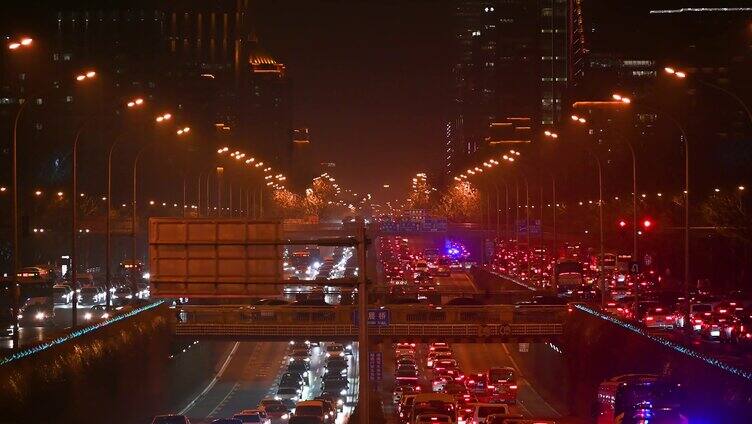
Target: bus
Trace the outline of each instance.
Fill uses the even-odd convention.
[[[665,378],[652,374],[628,374],[611,378],[601,383],[598,389],[597,398],[598,409],[597,414],[597,424],[614,424],[628,422],[637,418],[651,416],[653,412],[659,409],[677,411],[681,408],[681,390],[680,385],[672,382]]]

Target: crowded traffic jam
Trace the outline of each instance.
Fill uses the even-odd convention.
[[[652,268],[640,269],[640,265],[631,260],[631,255],[604,254],[601,264],[600,255],[589,252],[580,245],[565,245],[554,258],[545,248],[530,249],[511,243],[501,243],[487,266],[490,271],[512,279],[531,289],[556,294],[550,300],[565,303],[571,302],[584,304],[610,314],[619,319],[639,326],[652,333],[660,334],[676,341],[683,341],[693,346],[715,344],[734,345],[722,347],[725,353],[734,352],[740,355],[747,355],[752,345],[752,294],[739,291],[726,293],[711,293],[701,287],[687,292],[678,289],[666,275],[662,275]],[[602,274],[604,291],[598,282]]]
[[[394,386],[392,392],[392,409],[396,422],[408,424],[440,422],[441,423],[487,423],[491,424],[514,423],[553,423],[557,421],[546,419],[537,419],[533,421],[524,406],[518,403],[518,389],[517,372],[515,368],[506,366],[492,367],[482,372],[465,372],[455,356],[451,345],[444,342],[421,343],[399,342],[394,345]]]

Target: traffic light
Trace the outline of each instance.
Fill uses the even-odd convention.
[[[652,219],[646,217],[641,221],[641,225],[644,231],[647,231],[653,228],[655,224],[654,223]]]
[[[622,219],[621,218],[618,222],[618,224],[619,228],[623,229],[627,227],[628,224],[627,224],[626,220]]]

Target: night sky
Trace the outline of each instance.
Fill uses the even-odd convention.
[[[271,54],[286,64],[293,83],[294,125],[310,127],[313,145],[322,160],[336,162],[335,174],[345,187],[383,193],[382,184],[388,183],[401,194],[406,190],[414,172],[439,170],[444,146],[443,123],[445,119],[450,67],[447,49],[451,33],[450,20],[451,8],[448,3],[436,1],[337,1],[333,0],[257,2],[255,20],[260,43]]]

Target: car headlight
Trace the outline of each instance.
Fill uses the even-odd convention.
[[[93,319],[92,318],[92,314],[90,312],[86,312],[84,315],[84,319],[89,320]]]
[[[109,313],[105,312],[102,316],[103,319],[108,319],[109,317]]]
[[[35,319],[38,320],[42,320],[46,318],[46,314],[43,312],[40,311],[35,314]]]
[[[281,419],[286,420],[290,418],[289,414],[286,413],[282,415],[281,418]]]
[[[331,355],[328,351],[325,355],[326,357],[330,357]]]
[[[279,395],[275,395],[274,398],[276,400],[281,400],[281,397]]]
[[[347,394],[347,390],[346,389],[342,389],[340,392],[340,395],[344,395],[343,396]]]
[[[310,358],[304,358],[305,363],[306,362],[309,362],[310,360]]]

